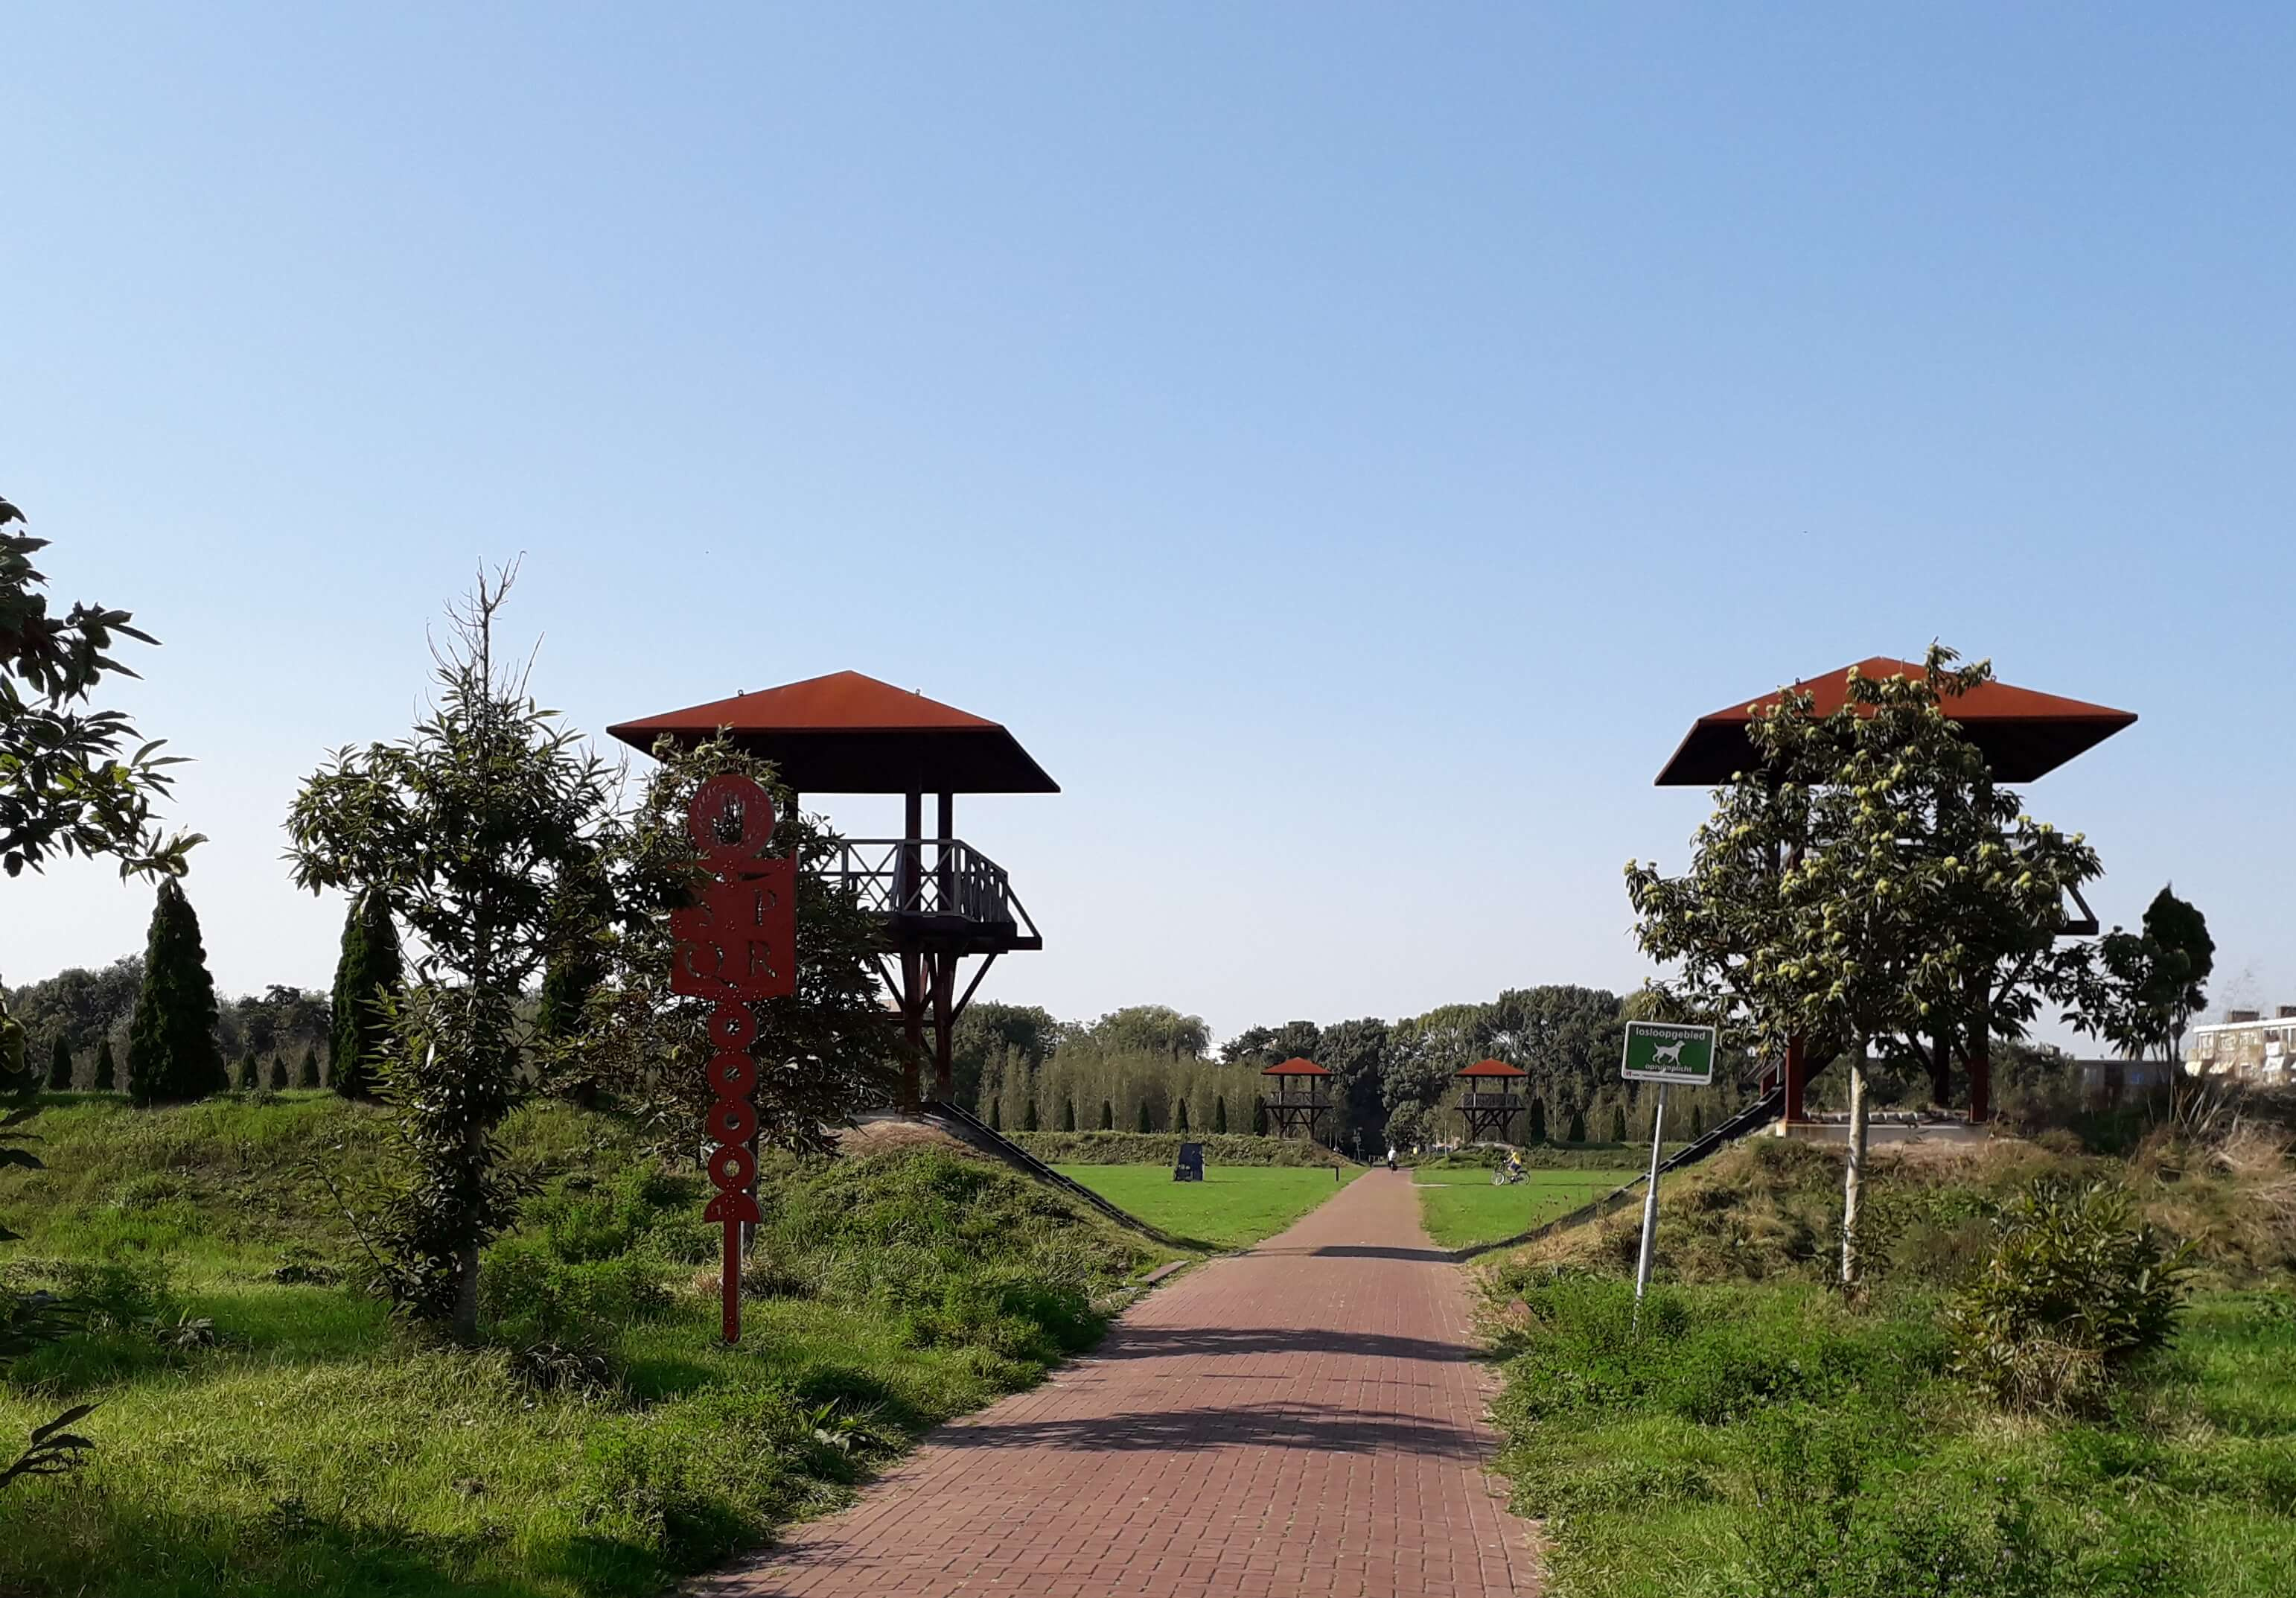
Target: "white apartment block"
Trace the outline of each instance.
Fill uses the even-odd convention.
[[[2189,1034],[2185,1059],[2187,1073],[2196,1076],[2226,1076],[2259,1086],[2280,1086],[2296,1083],[2289,1069],[2296,1059],[2296,1005],[2283,1005],[2268,1019],[2257,1011],[2231,1010],[2224,1021],[2194,1027]]]

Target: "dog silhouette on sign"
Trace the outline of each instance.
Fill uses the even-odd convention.
[[[1682,1064],[1681,1054],[1690,1039],[1678,1039],[1673,1043],[1654,1047],[1646,1069],[1659,1069],[1668,1067],[1679,1068]]]

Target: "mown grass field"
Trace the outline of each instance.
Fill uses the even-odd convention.
[[[1974,1598],[2276,1598],[2296,1592],[2296,1236],[2284,1203],[2289,1180],[2278,1156],[2169,1148],[2129,1163],[2008,1143],[1964,1164],[1879,1163],[1872,1186],[1874,1283],[1857,1303],[1828,1286],[1841,1163],[1814,1150],[1764,1142],[1732,1152],[1670,1184],[1662,1201],[1658,1278],[1636,1326],[1632,1306],[1633,1213],[1554,1236],[1485,1274],[1507,1384],[1495,1407],[1517,1511],[1544,1520],[1554,1598],[1897,1598],[1908,1593]],[[2091,1413],[2002,1412],[1955,1371],[1944,1303],[1983,1266],[1995,1207],[2037,1176],[2128,1185],[2152,1220],[2196,1247],[2200,1274],[2177,1339]]]
[[[1176,1183],[1168,1166],[1095,1164],[1061,1165],[1055,1168],[1177,1239],[1212,1250],[1242,1248],[1283,1230],[1361,1173],[1355,1168],[1280,1167],[1208,1166],[1203,1183]]]
[[[769,1168],[744,1341],[730,1351],[716,1340],[715,1231],[701,1225],[696,1179],[655,1167],[613,1118],[542,1104],[513,1117],[505,1141],[536,1183],[517,1229],[486,1257],[486,1347],[450,1348],[413,1333],[359,1290],[362,1251],[321,1173],[347,1198],[362,1197],[390,1162],[382,1116],[323,1094],[283,1094],[141,1112],[107,1095],[58,1102],[33,1122],[49,1171],[0,1175],[0,1216],[27,1238],[0,1252],[11,1286],[64,1290],[90,1309],[87,1329],[19,1361],[0,1386],[0,1434],[11,1456],[28,1429],[75,1401],[100,1405],[82,1426],[98,1446],[79,1474],[17,1484],[0,1496],[0,1594],[109,1595],[452,1594],[499,1598],[652,1594],[842,1496],[925,1427],[1034,1382],[1052,1363],[1094,1342],[1128,1282],[1161,1255],[1003,1168],[932,1148]]]
[[[1488,1169],[1423,1167],[1414,1172],[1424,1225],[1431,1239],[1441,1247],[1456,1249],[1491,1243],[1517,1235],[1611,1191],[1638,1173],[1595,1169],[1529,1169],[1521,1184],[1495,1187]]]

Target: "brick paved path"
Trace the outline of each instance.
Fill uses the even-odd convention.
[[[1157,1290],[1125,1315],[1097,1351],[1038,1387],[944,1428],[844,1513],[798,1528],[784,1545],[695,1586],[709,1598],[878,1598],[1026,1593],[1033,1598],[1475,1598],[1535,1592],[1526,1524],[1505,1512],[1500,1484],[1482,1472],[1495,1439],[1481,1418],[1490,1382],[1473,1357],[1465,1274],[1427,1242],[1408,1174],[1372,1171],[1283,1233],[1241,1257],[1213,1261]]]

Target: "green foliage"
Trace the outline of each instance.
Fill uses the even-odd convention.
[[[1624,1104],[1614,1104],[1611,1111],[1607,1140],[1614,1143],[1625,1143],[1628,1138],[1628,1126]]]
[[[1152,1132],[1152,1124],[1149,1106],[1144,1099],[1138,1104],[1136,1132],[1144,1135]]]
[[[118,1090],[119,1086],[119,1071],[111,1040],[108,1037],[99,1040],[96,1056],[94,1088],[97,1091],[110,1092]]]
[[[1251,1121],[1251,1135],[1257,1137],[1267,1137],[1270,1132],[1270,1117],[1264,1097],[1255,1096]],[[1112,1125],[1112,1117],[1104,1105],[1103,1125],[1104,1129]]]
[[[73,1059],[69,1039],[64,1032],[58,1030],[52,1038],[47,1083],[49,1088],[55,1091],[70,1091],[73,1079]]]
[[[2070,1412],[2095,1411],[2136,1363],[2170,1342],[2185,1294],[2190,1254],[2168,1243],[2136,1217],[2127,1192],[2103,1182],[2081,1185],[2045,1177],[2028,1187],[1996,1217],[1994,1248],[1981,1274],[1951,1300],[1947,1314],[1956,1343],[1955,1368],[2005,1408]]]
[[[275,1053],[271,1059],[268,1076],[268,1085],[274,1092],[283,1091],[290,1086],[290,1073],[284,1059]]]
[[[1209,1030],[1201,1017],[1185,1015],[1167,1005],[1147,1004],[1116,1010],[1078,1029],[1079,1038],[1107,1053],[1137,1052],[1156,1052],[1175,1059],[1198,1059],[1206,1053],[1210,1045]]]
[[[593,865],[612,776],[578,736],[529,695],[524,673],[496,665],[493,631],[515,574],[508,569],[490,579],[483,572],[469,602],[450,612],[454,643],[438,653],[436,703],[405,741],[340,750],[302,786],[287,820],[296,884],[315,892],[330,888],[378,896],[418,934],[426,950],[418,983],[396,1008],[385,1075],[406,1152],[406,1178],[386,1209],[391,1279],[397,1301],[424,1317],[450,1321],[461,1338],[476,1335],[480,1251],[512,1214],[518,1184],[500,1166],[496,1128],[526,1089],[521,1072],[530,1027],[518,1003],[562,934],[554,919],[570,881]]]
[[[1542,1144],[1547,1141],[1548,1132],[1546,1103],[1543,1099],[1534,1097],[1529,1102],[1528,1110],[1529,1129],[1527,1141],[1533,1145]]]
[[[1189,1134],[1190,1128],[1187,1103],[1185,1099],[1176,1100],[1171,1125],[1176,1133],[1182,1135]]]
[[[254,1092],[261,1086],[259,1064],[255,1052],[250,1048],[244,1053],[238,1063],[232,1085],[242,1092]]]
[[[2127,1056],[2177,1061],[2184,1031],[2206,1002],[2205,983],[2212,971],[2215,946],[2201,911],[2164,887],[2147,907],[2139,933],[2132,934],[2117,926],[2096,943],[2093,963],[2082,971],[2075,1012],[2069,1017],[2079,1030],[2103,1037]]]
[[[1042,1007],[978,999],[967,1006],[955,1029],[951,1048],[953,1083],[958,1104],[970,1108],[982,1103],[984,1075],[991,1056],[1004,1053],[1026,1061],[1031,1072],[1043,1066],[1068,1029]]]
[[[1213,1131],[1216,1135],[1225,1135],[1229,1132],[1225,1095],[1216,1096]]]
[[[1177,1160],[1181,1134],[1104,1131],[1072,1134],[1022,1133],[1013,1135],[1015,1143],[1041,1160],[1055,1165],[1079,1164],[1136,1165],[1168,1172]],[[1348,1164],[1341,1156],[1308,1140],[1216,1134],[1190,1135],[1188,1140],[1204,1143],[1208,1164],[1231,1166],[1303,1166],[1323,1168]]]
[[[388,894],[378,888],[355,894],[347,911],[332,995],[330,1020],[330,1062],[332,1091],[351,1099],[373,1098],[379,1088],[390,1037],[390,1013],[404,988],[403,958]]]
[[[180,874],[199,836],[181,833],[164,839],[153,819],[153,807],[169,791],[176,758],[158,755],[161,742],[144,742],[123,712],[80,709],[104,676],[137,675],[110,655],[119,638],[156,645],[157,641],[132,626],[129,612],[79,602],[61,619],[48,613],[45,576],[30,560],[48,541],[8,529],[25,520],[16,506],[0,499],[0,871],[12,879],[28,869],[38,872],[52,856],[117,857],[122,874]]]
[[[302,1053],[296,1073],[294,1086],[303,1089],[316,1089],[322,1086],[320,1070],[316,1046],[307,1045]]]
[[[1587,1140],[1585,1120],[1581,1109],[1574,1102],[1570,1107],[1567,1120],[1565,1141],[1573,1143],[1584,1143]]]
[[[1078,1130],[1073,1098],[1063,1096],[1061,1130],[1065,1133],[1072,1133]]]
[[[138,1104],[193,1100],[226,1089],[228,1084],[217,1032],[218,1014],[214,986],[206,963],[197,917],[176,877],[160,881],[144,957],[144,978],[130,1031],[128,1092]]]
[[[1032,1094],[1026,1102],[1023,1117],[1023,1129],[1030,1133],[1039,1130],[1039,1119],[1037,1102],[1035,1098]]]
[[[1114,1115],[1112,1103],[1104,1100],[1102,1104],[1099,1126],[1103,1132],[1113,1130]]]

